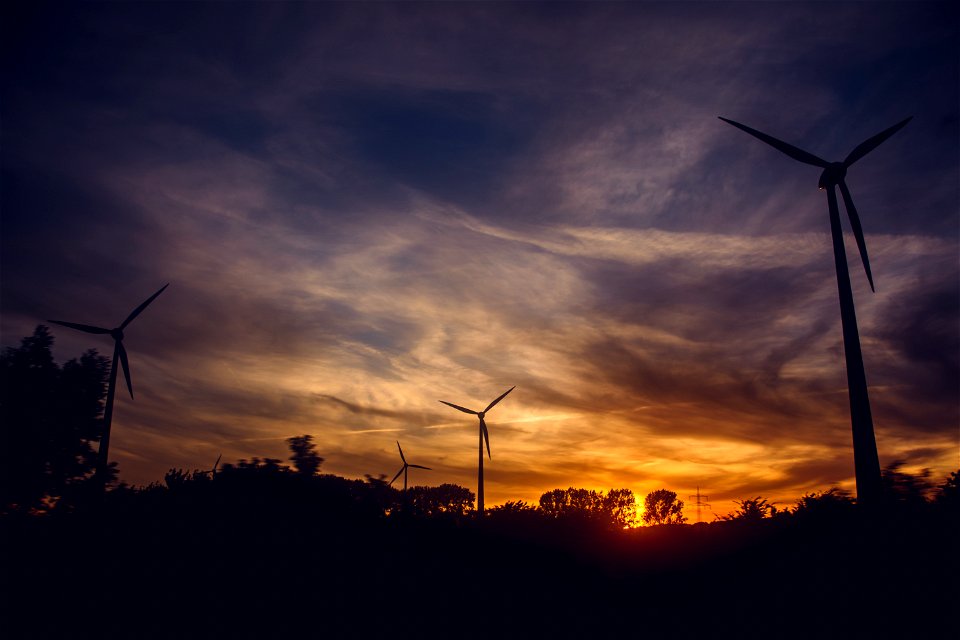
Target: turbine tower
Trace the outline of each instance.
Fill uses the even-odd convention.
[[[407,474],[408,468],[414,468],[428,470],[432,470],[432,469],[421,465],[409,464],[406,460],[399,442],[397,441],[398,448],[403,464],[401,468],[388,485],[392,485],[402,473],[404,477],[404,491],[406,493],[408,476]]]
[[[905,126],[912,117],[908,118],[869,138],[853,149],[842,162],[828,162],[810,153],[739,123],[720,117],[724,121],[759,139],[794,159],[823,169],[818,183],[819,189],[826,190],[839,295],[853,439],[854,459],[858,501],[868,507],[876,506],[882,492],[880,469],[850,280],[835,188],[840,190],[871,289],[875,291],[863,233],[858,214],[845,181],[848,168]]]
[[[156,298],[168,287],[169,282],[131,312],[119,327],[110,329],[87,325],[55,320],[49,320],[49,322],[88,333],[95,334],[108,334],[114,339],[114,348],[104,415],[104,426],[102,436],[100,440],[96,473],[101,483],[106,484],[106,474],[108,463],[108,453],[117,376],[118,360],[122,366],[127,387],[131,397],[134,398],[127,354],[123,345],[124,329]]]
[[[465,413],[477,415],[479,419],[479,447],[477,509],[480,516],[484,513],[483,463],[483,453],[484,443],[485,441],[489,459],[490,456],[489,435],[484,419],[486,414],[498,403],[516,387],[514,386],[509,389],[490,403],[484,410],[479,412],[468,409],[446,401],[439,401],[442,403]]]

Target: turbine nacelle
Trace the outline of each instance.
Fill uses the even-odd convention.
[[[845,177],[847,170],[846,164],[842,162],[833,162],[828,165],[821,174],[819,179],[818,186],[820,190],[835,186],[841,183]]]
[[[397,441],[398,448],[403,465],[394,477],[388,484],[390,487],[402,474],[404,477],[404,492],[407,488],[407,469],[412,468],[427,470],[432,470],[431,468],[420,465],[409,464],[406,460],[399,442]]]
[[[742,124],[722,117],[718,118],[771,146],[797,161],[824,169],[817,184],[821,190],[827,190],[829,207],[832,212],[836,205],[835,188],[839,188],[844,202],[871,290],[875,291],[864,235],[853,199],[845,182],[845,176],[848,168],[906,125],[912,118],[907,118],[864,141],[854,148],[842,162],[828,162],[811,153]]]

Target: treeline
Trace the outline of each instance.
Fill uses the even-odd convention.
[[[753,638],[939,637],[950,626],[958,592],[956,480],[927,500],[914,475],[886,476],[900,493],[881,517],[866,517],[837,489],[803,497],[792,509],[775,509],[762,498],[746,498],[729,518],[700,526],[683,526],[675,493],[662,489],[646,495],[673,524],[624,529],[637,502],[629,490],[558,489],[544,493],[537,505],[514,501],[491,508],[477,519],[472,491],[456,485],[395,489],[381,476],[353,480],[322,472],[322,464],[297,464],[318,458],[311,439],[298,435],[291,463],[255,458],[207,470],[170,470],[163,479],[144,487],[118,486],[94,500],[54,506],[45,517],[0,517],[0,533],[5,540],[4,617],[11,638],[136,638],[373,637],[699,637],[716,632],[718,619],[730,626],[722,636]]]
[[[475,519],[475,494],[467,488],[449,483],[433,486],[412,486],[404,490],[393,487],[384,476],[350,479],[321,472],[323,461],[310,434],[288,438],[290,465],[277,458],[251,458],[205,470],[170,469],[162,480],[143,487],[117,486],[106,494],[85,493],[90,504],[124,513],[175,511],[206,519],[205,513],[251,512],[280,520],[296,519],[316,521],[349,519],[357,522],[431,520],[461,522]],[[684,504],[673,490],[662,488],[645,495],[641,511],[633,491],[625,488],[602,491],[571,487],[544,492],[536,505],[514,500],[487,509],[484,522],[518,531],[545,533],[555,526],[615,531],[645,525],[685,525]],[[907,474],[898,462],[882,471],[886,498],[878,518],[936,518],[960,516],[960,493],[957,471],[938,487],[930,481],[929,473]],[[803,495],[793,506],[779,508],[761,496],[736,500],[736,511],[716,518],[717,523],[757,524],[762,522],[786,523],[792,520],[847,522],[855,514],[855,500],[844,490],[835,488]],[[68,512],[90,506],[75,496],[47,508],[51,512]]]

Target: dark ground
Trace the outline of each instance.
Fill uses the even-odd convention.
[[[912,638],[958,637],[958,520],[944,513],[898,514],[876,520],[852,515],[834,520],[768,519],[753,526],[718,522],[709,525],[650,527],[625,532],[514,515],[486,520],[389,518],[345,508],[313,512],[286,503],[261,500],[248,503],[115,504],[68,515],[3,519],[3,635],[8,638],[223,638],[526,637]]]

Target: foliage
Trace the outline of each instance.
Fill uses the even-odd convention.
[[[292,453],[290,459],[293,463],[298,473],[308,476],[313,476],[318,474],[321,465],[324,461],[324,458],[320,457],[316,450],[316,446],[311,435],[289,437],[286,441]]]
[[[940,507],[956,512],[960,511],[960,471],[954,471],[948,477],[938,488],[935,498],[935,504]]]
[[[802,496],[793,509],[792,514],[800,517],[826,520],[848,515],[853,511],[854,501],[848,492],[835,486],[825,491],[809,493]]]
[[[633,524],[636,514],[635,496],[630,489],[612,489],[606,494],[597,491],[571,487],[567,489],[557,489],[544,493],[539,500],[540,510],[547,518],[590,521],[616,528],[622,528]]]
[[[512,514],[519,513],[529,513],[536,512],[537,508],[533,505],[531,505],[522,500],[516,501],[508,501],[501,505],[497,505],[486,510],[492,513]]]
[[[289,472],[289,467],[283,465],[281,460],[273,458],[261,458],[255,456],[249,460],[245,459],[240,459],[235,466],[228,463],[224,465],[223,472],[229,472],[242,471],[250,474],[273,475]]]
[[[623,488],[621,489],[610,489],[603,499],[603,510],[607,519],[613,527],[623,528],[635,525],[637,515],[636,510],[636,499],[632,491],[628,489]]]
[[[542,494],[539,500],[540,509],[546,516],[554,518],[567,517],[588,517],[599,511],[602,499],[601,495],[596,491],[584,489],[576,489],[571,487],[567,489],[556,489]]]
[[[503,504],[487,508],[486,512],[487,522],[500,526],[503,530],[515,533],[520,532],[529,533],[540,530],[544,520],[543,515],[537,507],[522,500],[508,501]]]
[[[475,496],[473,492],[466,488],[455,484],[446,483],[435,487],[423,486],[411,487],[401,495],[406,508],[414,514],[427,517],[446,516],[464,516],[473,507]]]
[[[934,486],[930,479],[931,473],[929,469],[925,469],[915,474],[903,471],[904,461],[895,461],[882,470],[881,474],[884,499],[888,507],[903,510],[914,510],[924,508],[927,504],[928,499],[934,492]]]
[[[682,515],[684,504],[682,500],[678,500],[675,492],[662,488],[649,493],[645,498],[644,505],[643,522],[648,525],[677,524],[683,524],[687,519]]]
[[[197,470],[189,471],[181,469],[171,469],[164,475],[164,484],[169,491],[176,491],[188,489],[190,486],[200,484],[207,484],[213,481],[214,477],[210,471],[203,471]]]
[[[99,440],[102,430],[102,418],[110,361],[91,350],[59,367],[54,361],[51,350],[54,340],[47,327],[38,324],[32,336],[23,338],[19,348],[6,348],[0,357],[0,436],[4,445],[0,448],[0,511],[27,511],[52,505],[62,498],[75,496],[87,486],[95,468],[96,455],[92,445]]]
[[[738,506],[737,510],[731,514],[719,517],[719,520],[749,522],[758,522],[763,519],[773,515],[777,513],[776,508],[763,497],[757,496],[757,497],[734,501]]]
[[[365,477],[365,489],[370,501],[377,506],[380,512],[385,513],[397,507],[400,499],[400,492],[396,489],[388,484],[386,474],[379,474],[376,478],[368,474]]]

